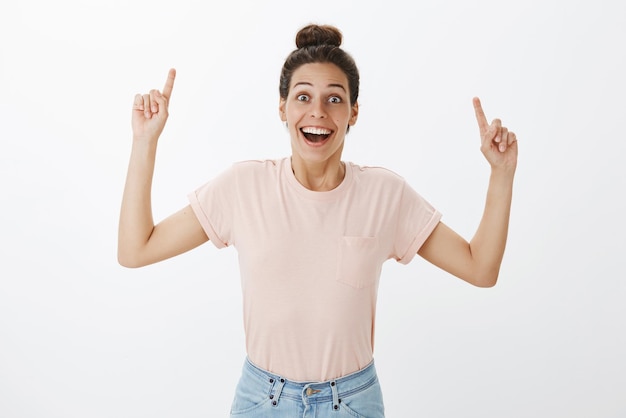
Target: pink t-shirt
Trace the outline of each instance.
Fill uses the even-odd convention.
[[[279,160],[247,161],[236,164],[189,195],[191,206],[211,241],[219,248],[234,245],[238,252],[242,289],[247,354],[253,363],[269,371],[295,381],[323,381],[343,376],[361,369],[370,363],[373,357],[375,318],[378,284],[383,262],[391,258],[405,264],[410,261],[438,223],[442,216],[400,177],[387,169],[346,164],[346,174],[342,184],[329,192],[310,191],[299,183],[292,171],[289,157]]]

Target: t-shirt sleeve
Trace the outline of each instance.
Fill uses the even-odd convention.
[[[233,166],[213,179],[209,181],[194,191],[188,194],[188,198],[191,206],[202,227],[212,243],[218,248],[223,248],[229,246],[233,240],[233,229],[235,212],[236,192],[236,173]]]
[[[403,264],[408,264],[416,254],[419,249],[427,239],[438,224],[442,216],[434,207],[405,182],[404,182],[402,194],[398,209],[398,214],[396,231],[395,236],[395,256],[397,261]]]

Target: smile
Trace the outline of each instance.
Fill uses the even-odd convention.
[[[325,141],[332,133],[332,131],[328,129],[315,127],[305,127],[300,129],[305,138],[310,142],[315,143],[319,143]]]

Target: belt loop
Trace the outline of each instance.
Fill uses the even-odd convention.
[[[277,406],[284,386],[285,384],[285,379],[283,378],[279,378],[277,382],[275,394],[269,397],[272,399],[272,406]]]
[[[332,395],[333,403],[333,410],[337,411],[338,409],[339,411],[340,398],[339,400],[338,394],[337,385],[335,381],[331,381],[330,383]]]

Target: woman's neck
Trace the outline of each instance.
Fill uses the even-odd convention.
[[[313,191],[329,191],[334,189],[341,184],[345,176],[346,171],[345,164],[340,161],[326,161],[322,163],[308,163],[291,157],[291,165],[294,175],[300,184],[306,188]]]

